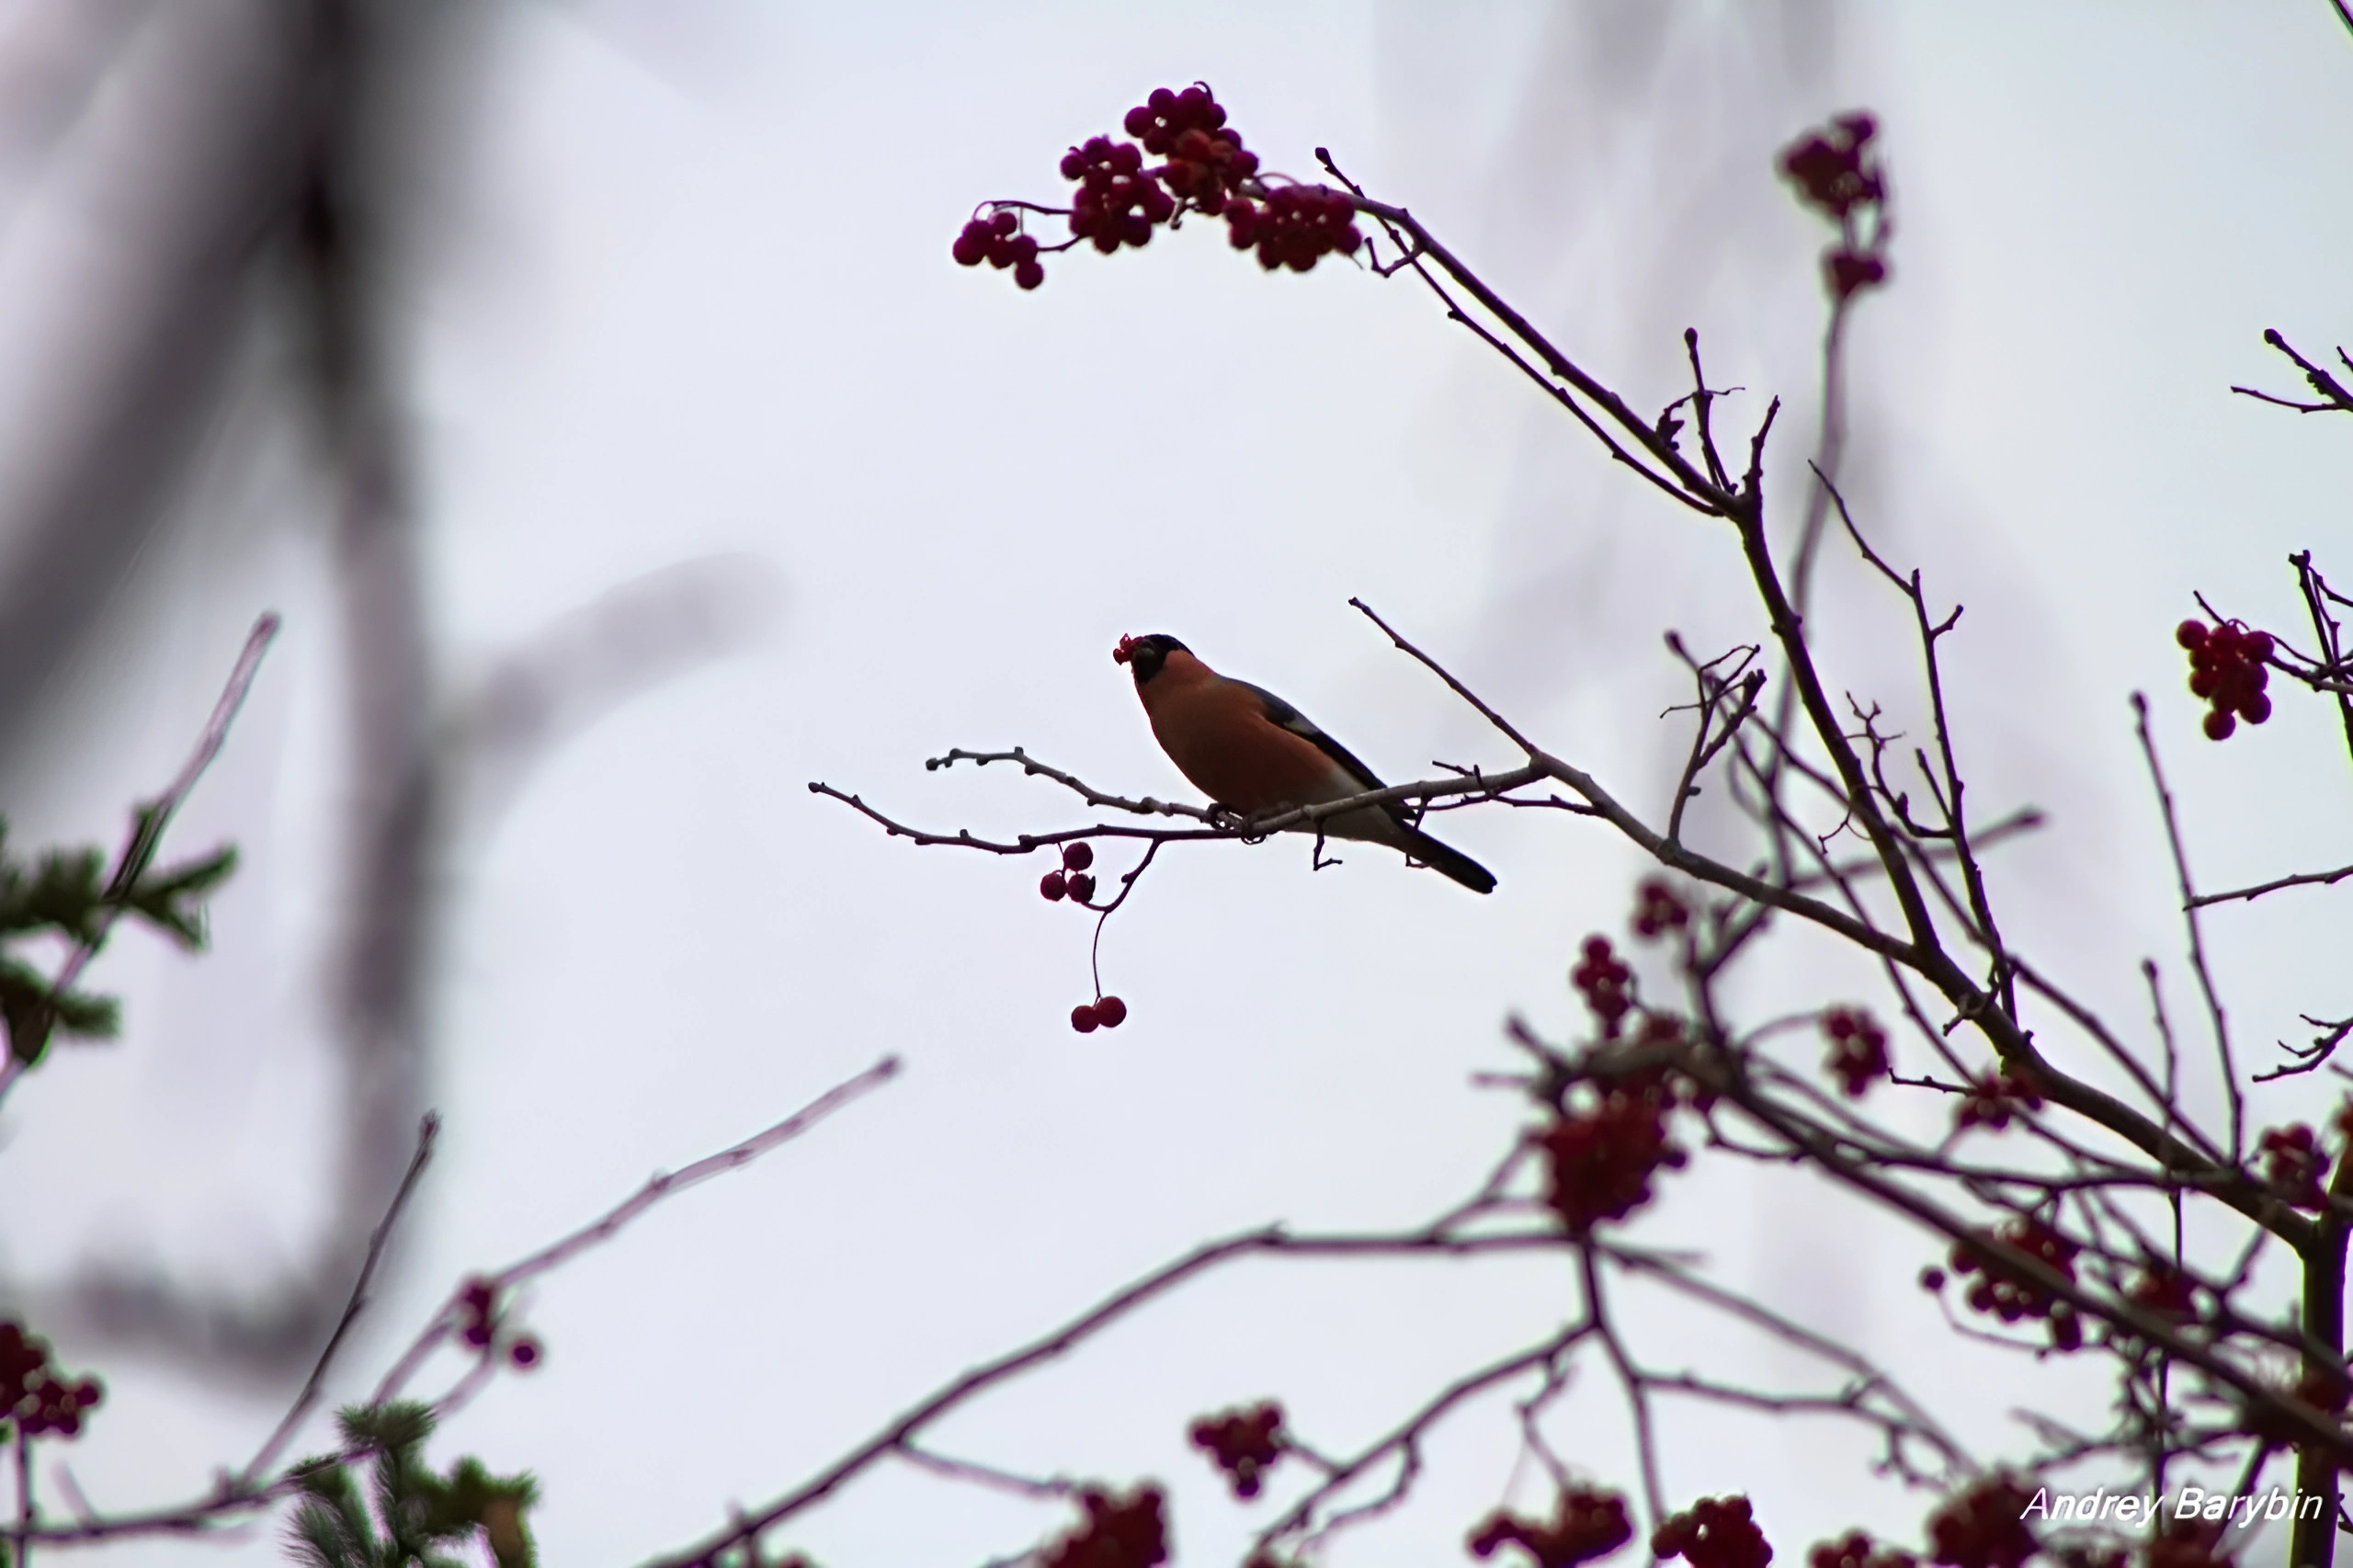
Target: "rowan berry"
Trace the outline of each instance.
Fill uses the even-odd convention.
[[[2322,1182],[2332,1164],[2311,1128],[2301,1123],[2265,1131],[2258,1144],[2264,1158],[2266,1182],[2286,1201],[2296,1208],[2318,1210],[2328,1207]]]
[[[2269,633],[2251,631],[2232,620],[2210,626],[2187,619],[2177,628],[2176,641],[2186,650],[2191,668],[2188,683],[2191,693],[2211,704],[2201,726],[2210,739],[2221,742],[2234,733],[2239,721],[2260,725],[2271,716],[2272,703],[2267,693],[2268,676],[2266,663],[2276,646]]]
[[[1068,892],[1068,882],[1063,872],[1058,870],[1046,873],[1040,881],[1039,890],[1041,896],[1049,902],[1061,901]]]
[[[1534,1520],[1498,1510],[1472,1531],[1466,1543],[1469,1551],[1483,1560],[1506,1544],[1518,1545],[1532,1557],[1535,1568],[1572,1568],[1613,1554],[1633,1537],[1624,1500],[1614,1494],[1581,1488],[1563,1489],[1551,1521]]]
[[[530,1370],[538,1366],[542,1358],[543,1352],[540,1342],[533,1336],[526,1335],[517,1337],[508,1345],[506,1353],[510,1364],[518,1370]]]
[[[1685,1153],[1668,1139],[1663,1104],[1650,1096],[1627,1093],[1607,1094],[1594,1109],[1563,1115],[1537,1139],[1547,1160],[1547,1200],[1573,1236],[1585,1236],[1599,1222],[1621,1219],[1652,1199],[1651,1178],[1661,1167],[1675,1168],[1685,1164]]]
[[[1207,1451],[1215,1464],[1225,1472],[1237,1498],[1254,1498],[1261,1489],[1263,1474],[1278,1461],[1282,1452],[1282,1413],[1279,1404],[1269,1402],[1196,1420],[1188,1433],[1193,1445]]]
[[[1654,939],[1671,930],[1681,930],[1688,925],[1689,910],[1663,879],[1646,879],[1638,886],[1636,909],[1632,923],[1636,936],[1645,939]]]
[[[1634,1006],[1631,970],[1616,957],[1608,938],[1597,935],[1588,937],[1583,946],[1581,961],[1571,971],[1571,979],[1601,1025],[1605,1038],[1616,1039],[1623,1017]]]
[[[1128,1008],[1123,1000],[1116,995],[1108,995],[1100,998],[1092,1006],[1100,1027],[1108,1028],[1119,1028],[1128,1017]]]
[[[1096,889],[1095,878],[1088,874],[1081,872],[1068,876],[1066,884],[1069,896],[1074,901],[1084,904],[1091,902]]]
[[[1070,1017],[1071,1025],[1075,1031],[1084,1034],[1092,1032],[1101,1025],[1100,1015],[1094,1006],[1082,1004],[1073,1008]]]
[[[1964,1298],[1971,1309],[2013,1324],[2026,1319],[2044,1320],[2055,1348],[2069,1352],[2080,1347],[2082,1329],[2072,1306],[2059,1300],[2041,1281],[2027,1274],[1985,1242],[1998,1243],[2038,1261],[2071,1283],[2075,1278],[2075,1262],[2081,1246],[2036,1220],[2021,1215],[1984,1233],[1984,1241],[1956,1243],[1949,1259],[1956,1274],[1981,1276]]]
[[[1994,1131],[2005,1131],[2013,1116],[2041,1108],[2042,1101],[2030,1072],[2025,1069],[2006,1069],[1972,1079],[1956,1109],[1956,1131],[1980,1126]]]
[[[1154,225],[1166,222],[1176,211],[1176,203],[1150,172],[1143,170],[1142,151],[1132,142],[1115,142],[1100,135],[1072,150],[1062,163],[1063,176],[1080,181],[1068,223],[1074,237],[1089,241],[1098,251],[1108,255],[1123,245],[1141,246],[1149,242]]]
[[[476,1277],[468,1280],[460,1294],[460,1336],[469,1346],[483,1348],[490,1345],[494,1336],[496,1315],[496,1291],[494,1284],[486,1278]]]
[[[1698,1500],[1688,1511],[1669,1517],[1654,1531],[1650,1545],[1654,1557],[1661,1560],[1682,1556],[1695,1568],[1766,1568],[1772,1557],[1771,1548],[1754,1521],[1749,1499],[1743,1495]]]
[[[2037,1494],[2008,1474],[1996,1474],[1954,1495],[1932,1514],[1927,1523],[1934,1562],[1943,1568],[2021,1568],[2040,1549],[2040,1543],[2024,1521]]]
[[[1286,267],[1301,273],[1311,269],[1321,256],[1333,253],[1352,254],[1362,244],[1362,234],[1354,222],[1355,203],[1347,192],[1325,187],[1291,185],[1275,187],[1259,205],[1236,199],[1225,208],[1232,243],[1236,249],[1256,248],[1260,265],[1268,271]]]
[[[1891,1070],[1885,1033],[1866,1011],[1839,1007],[1824,1013],[1821,1026],[1831,1045],[1824,1069],[1840,1079],[1842,1090],[1849,1097],[1860,1097],[1873,1082],[1887,1077]]]
[[[1065,845],[1062,851],[1063,864],[1065,869],[1072,871],[1083,871],[1092,867],[1094,853],[1090,846],[1084,841]]]
[[[2194,1316],[2196,1309],[2195,1289],[2190,1278],[2162,1260],[2153,1260],[2129,1291],[2126,1300],[2153,1315],[2177,1321]]]
[[[1124,1499],[1092,1486],[1082,1491],[1077,1500],[1086,1516],[1071,1533],[1035,1555],[1036,1568],[1152,1568],[1168,1560],[1163,1494],[1157,1487],[1146,1483]]]
[[[1802,200],[1841,222],[1858,207],[1879,203],[1884,197],[1884,181],[1872,154],[1867,150],[1876,132],[1875,119],[1868,114],[1855,113],[1836,118],[1824,130],[1809,132],[1782,152],[1779,162],[1782,173],[1796,185]]]
[[[53,1435],[70,1438],[79,1436],[85,1414],[104,1401],[104,1387],[95,1376],[71,1380],[51,1364],[49,1344],[14,1321],[0,1322],[0,1422],[14,1421],[24,1437]]]
[[[1915,1558],[1892,1546],[1880,1549],[1867,1533],[1857,1529],[1842,1540],[1819,1543],[1810,1551],[1807,1568],[1916,1568]]]

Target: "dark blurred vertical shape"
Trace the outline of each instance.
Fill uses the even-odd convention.
[[[421,172],[444,150],[464,64],[490,8],[442,0],[180,0],[149,10],[109,0],[119,25],[49,95],[60,103],[85,102],[104,85],[142,116],[139,158],[120,160],[122,187],[96,193],[121,254],[111,297],[79,301],[113,329],[85,334],[95,350],[45,370],[62,394],[45,468],[0,492],[0,759],[47,678],[83,636],[172,502],[247,335],[292,329],[301,369],[290,389],[315,437],[346,636],[350,688],[345,915],[332,990],[347,1074],[345,1153],[329,1245],[269,1296],[195,1294],[162,1278],[102,1271],[85,1276],[43,1307],[51,1321],[171,1351],[213,1369],[267,1374],[308,1360],[337,1307],[370,1225],[402,1168],[421,1101],[420,993],[438,799],[413,485],[398,404],[398,341],[385,305]]]
[[[1803,379],[1752,386],[1720,414],[1744,431],[1775,392],[1788,396],[1775,438],[1776,472],[1794,468],[1814,437],[1812,397],[1821,317],[1813,233],[1790,246],[1790,200],[1772,167],[1777,149],[1829,109],[1841,35],[1835,0],[1579,0],[1532,13],[1514,8],[1384,6],[1382,84],[1404,177],[1437,187],[1381,192],[1431,217],[1438,190],[1466,232],[1444,236],[1587,368],[1646,410],[1690,390],[1680,332],[1699,325],[1714,384],[1752,380],[1758,361]],[[1489,605],[1478,619],[1482,666],[1501,671],[1500,696],[1524,706],[1592,686],[1597,673],[1654,657],[1661,584],[1630,577],[1703,539],[1607,462],[1558,412],[1530,401],[1508,494]],[[1527,62],[1492,148],[1464,138],[1458,126],[1495,121],[1483,99],[1512,44]],[[1498,28],[1524,22],[1529,36],[1504,43]]]

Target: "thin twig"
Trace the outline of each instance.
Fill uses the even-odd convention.
[[[74,947],[48,989],[53,997],[69,993],[105,943],[120,916],[136,884],[151,862],[172,819],[220,751],[258,672],[260,664],[280,627],[280,617],[271,611],[257,618],[194,749],[176,776],[160,795],[134,809],[131,830],[111,872],[92,930]],[[12,1052],[0,1066],[0,1101],[27,1068]]]
[[[438,1113],[428,1112],[420,1121],[414,1155],[382,1218],[371,1234],[364,1260],[343,1312],[298,1396],[274,1431],[231,1483],[238,1490],[245,1490],[273,1462],[318,1399],[325,1378],[347,1335],[369,1301],[368,1290],[396,1224],[432,1155],[441,1123]]]

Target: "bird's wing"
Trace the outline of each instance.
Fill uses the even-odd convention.
[[[1235,681],[1260,699],[1267,720],[1315,745],[1368,791],[1383,788],[1383,782],[1360,760],[1281,698],[1252,683]]]

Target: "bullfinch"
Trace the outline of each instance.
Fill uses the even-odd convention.
[[[1156,739],[1182,774],[1220,805],[1245,817],[1337,801],[1385,787],[1369,767],[1285,700],[1255,685],[1220,676],[1172,635],[1122,636],[1112,657],[1128,665]],[[1484,867],[1414,826],[1402,804],[1385,802],[1302,824],[1301,830],[1390,846],[1482,895],[1492,891],[1496,880]]]

